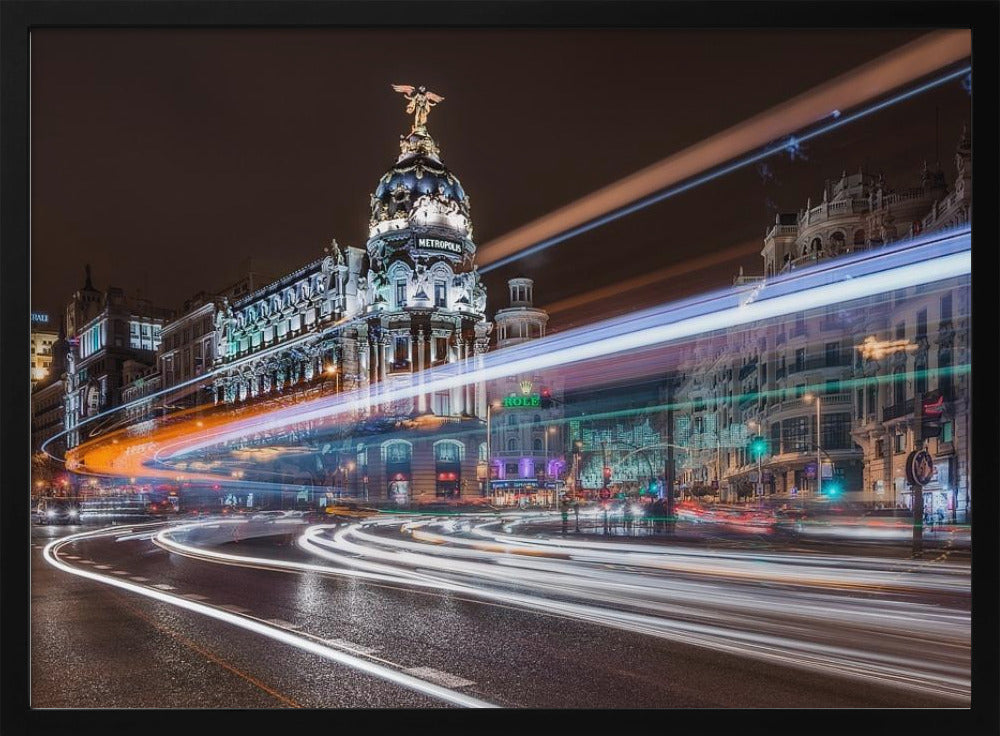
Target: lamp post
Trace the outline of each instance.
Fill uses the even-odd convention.
[[[485,494],[487,498],[491,498],[491,482],[492,460],[491,438],[492,434],[491,429],[491,421],[493,410],[500,407],[500,402],[494,402],[487,405],[486,420],[486,441],[487,449],[485,487]]]
[[[549,435],[553,434],[557,431],[556,427],[549,426],[546,429],[544,437],[545,443],[545,460],[543,476],[543,482],[547,482],[549,475],[549,464],[550,460],[549,451]],[[554,508],[556,504],[556,492],[554,487],[551,494],[553,506]]]
[[[821,496],[822,468],[821,463],[821,449],[819,440],[820,436],[821,420],[821,400],[819,394],[806,393],[803,397],[806,401],[815,401],[816,409],[816,433],[815,437],[816,447],[816,484],[817,482],[816,494],[817,498]]]
[[[336,364],[329,364],[325,370],[326,374],[330,375],[335,377],[335,382],[336,392],[340,394],[340,374]]]

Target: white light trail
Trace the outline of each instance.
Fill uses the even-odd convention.
[[[745,289],[732,288],[715,294],[644,311],[546,337],[482,356],[479,369],[460,362],[424,371],[422,384],[401,387],[378,383],[367,392],[357,391],[305,401],[291,408],[275,409],[265,417],[257,416],[232,422],[229,431],[219,431],[209,438],[194,432],[189,436],[160,446],[154,457],[159,463],[243,437],[248,431],[263,432],[311,421],[327,420],[334,414],[368,410],[372,407],[523,373],[530,373],[663,345],[682,339],[877,295],[904,288],[968,276],[971,271],[971,230],[965,228],[929,235],[897,246],[840,259],[778,277],[767,283],[750,303],[744,303]]]
[[[223,609],[113,577],[73,567],[59,559],[58,550],[64,545],[85,539],[118,534],[120,530],[114,529],[75,534],[49,542],[43,550],[44,559],[52,566],[64,572],[117,588],[197,613],[308,652],[353,669],[445,702],[463,707],[488,708],[496,706],[484,701],[370,661],[356,657],[306,637],[243,615],[235,614]]]
[[[433,525],[459,530],[456,523],[396,518],[342,528],[327,539],[328,526],[310,526],[299,540],[299,547],[338,565],[331,567],[230,555],[178,543],[169,529],[156,538],[163,547],[224,564],[256,565],[337,575],[367,572],[372,580],[389,581],[463,595],[792,666],[926,692],[963,701],[969,699],[969,612],[873,596],[881,592],[890,597],[907,590],[962,594],[968,591],[968,570],[950,565],[883,560],[875,564],[864,558],[830,557],[807,563],[798,578],[792,573],[776,574],[775,569],[803,562],[799,557],[732,552],[709,560],[671,548],[627,554],[621,551],[606,552],[604,544],[575,543],[572,558],[567,560],[563,540],[527,540],[500,536],[493,542],[507,551],[466,549],[466,538],[451,536],[422,545],[389,535],[374,535],[364,529],[406,527],[416,532]],[[780,582],[781,590],[756,587],[759,582]],[[809,586],[820,586],[834,592],[810,592]],[[449,544],[464,544],[449,557]]]

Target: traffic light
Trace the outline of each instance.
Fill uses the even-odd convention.
[[[604,466],[603,471],[603,476],[605,483],[611,480],[612,470],[610,466]]]
[[[841,491],[841,486],[838,480],[832,480],[823,485],[823,492],[831,497],[835,497],[839,495]]]
[[[767,442],[765,438],[760,436],[756,436],[752,440],[749,446],[749,454],[756,460],[767,454]]]
[[[541,391],[540,398],[540,404],[541,408],[551,408],[553,405],[553,401],[550,390],[546,388]]]
[[[942,418],[944,410],[944,398],[940,389],[922,394],[920,405],[920,439],[926,439],[940,436],[942,431]]]

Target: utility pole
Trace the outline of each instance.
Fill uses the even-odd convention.
[[[673,400],[674,376],[669,375],[666,382],[666,402],[667,406],[666,417],[666,430],[667,442],[664,475],[664,483],[667,503],[665,509],[667,518],[666,525],[667,534],[674,532],[674,499],[673,495],[674,483],[674,434],[673,429],[674,421]]]
[[[913,557],[920,557],[922,553],[922,539],[924,508],[923,497],[923,486],[911,481],[913,523],[912,552]],[[924,393],[915,393],[914,400],[914,453],[922,450],[923,438],[922,433]],[[910,466],[910,458],[908,457],[906,465]]]

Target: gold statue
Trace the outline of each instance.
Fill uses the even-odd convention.
[[[393,85],[393,90],[402,94],[409,102],[406,112],[415,116],[414,123],[410,133],[421,132],[426,133],[426,121],[430,109],[445,98],[428,91],[423,85],[415,89],[412,85]]]

